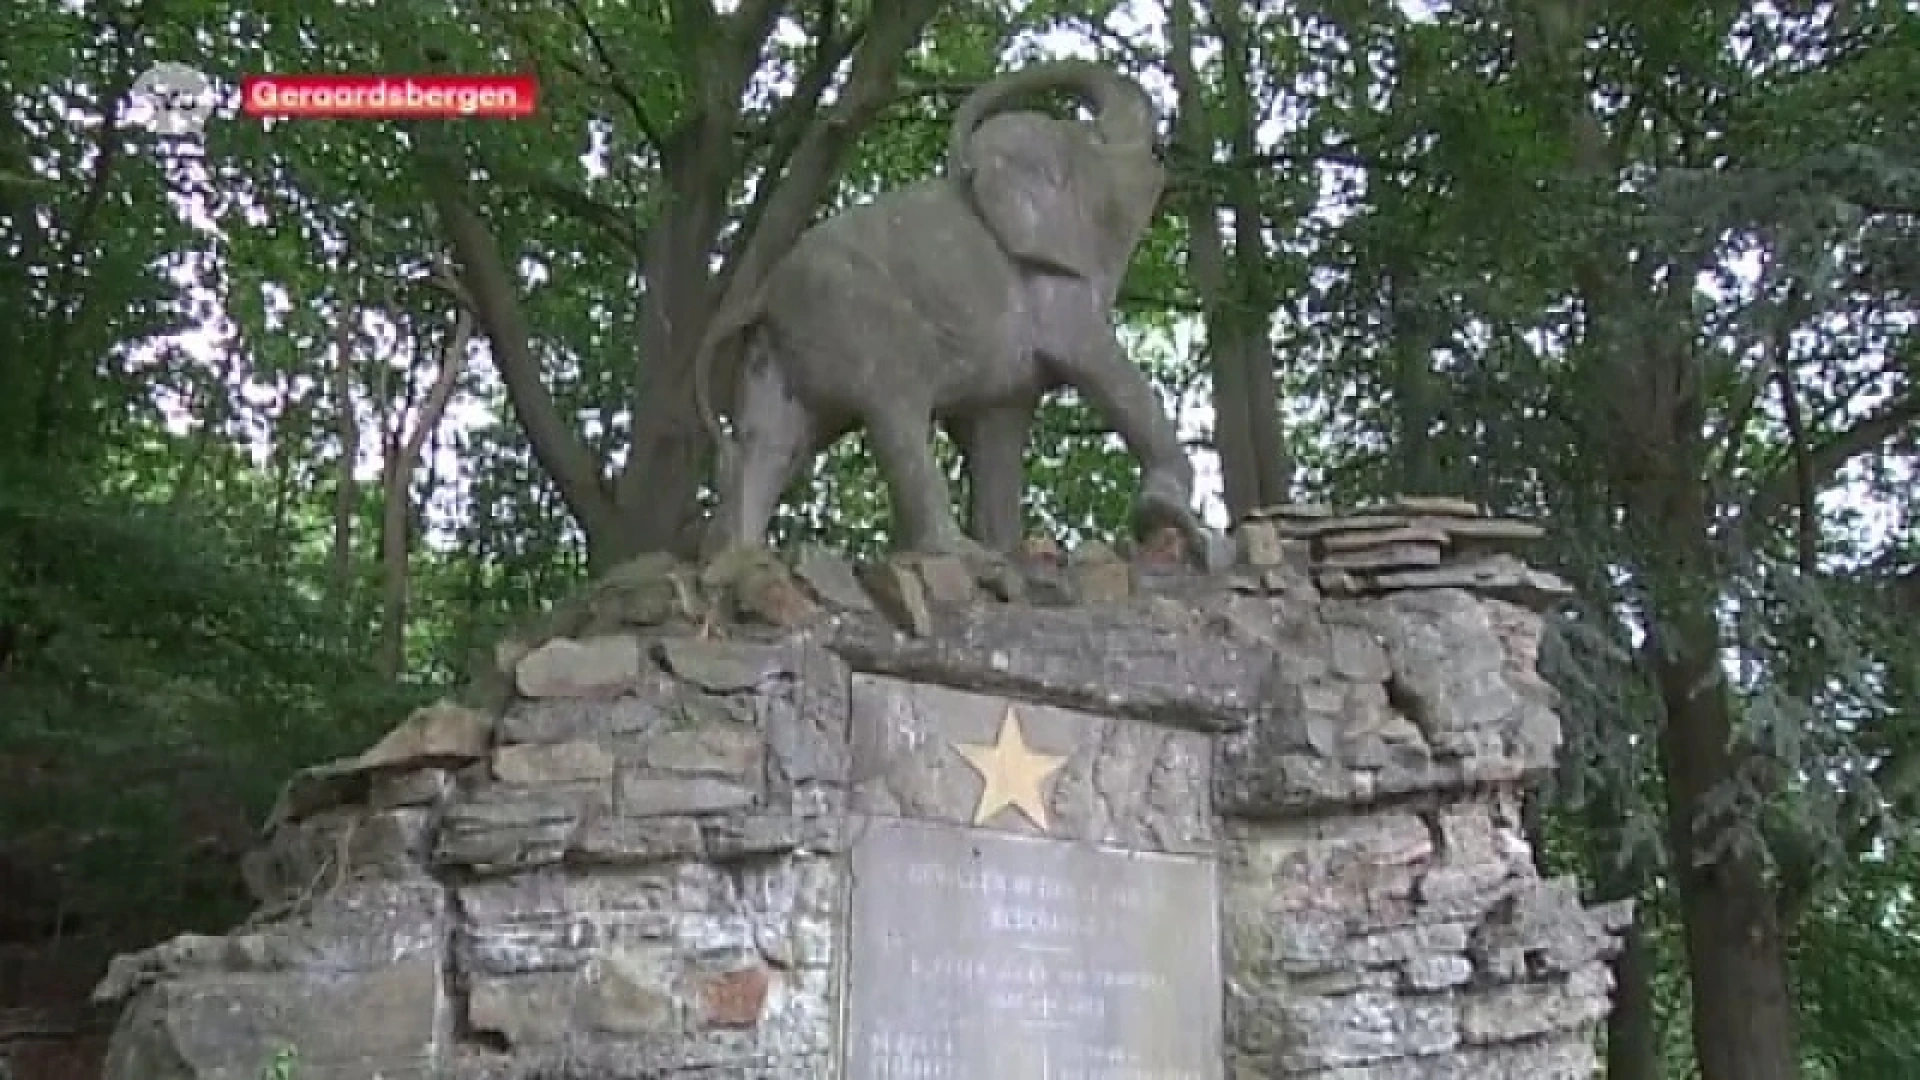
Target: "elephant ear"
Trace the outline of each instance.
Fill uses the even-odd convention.
[[[1047,270],[1093,279],[1112,273],[1110,223],[1114,218],[1109,184],[1102,176],[1102,149],[1077,132],[1067,135],[1047,128],[1059,122],[1046,117],[1003,115],[981,126],[969,148],[970,174],[967,179],[976,210],[1003,246],[1016,259]]]

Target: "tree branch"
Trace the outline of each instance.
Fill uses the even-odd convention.
[[[661,128],[654,124],[640,97],[621,75],[612,52],[577,0],[562,0],[563,5],[574,22],[585,35],[591,48],[604,70],[604,86],[624,103],[642,134],[656,150],[665,145]]]
[[[570,183],[535,168],[510,162],[503,163],[488,161],[487,168],[509,184],[543,201],[594,229],[608,232],[619,245],[638,259],[645,255],[645,233],[632,218],[614,206],[594,198]]]
[[[1846,801],[1853,820],[1841,822],[1840,849],[1844,858],[1859,858],[1884,836],[1883,822],[1908,818],[1920,807],[1920,745],[1910,744],[1890,749],[1871,769],[1871,790],[1878,794],[1878,806],[1864,804],[1866,800],[1854,791]],[[1803,864],[1786,869],[1775,902],[1785,925],[1794,926],[1806,913],[1831,878],[1818,864]]]
[[[1776,364],[1774,381],[1780,395],[1784,421],[1788,434],[1795,492],[1797,561],[1801,573],[1811,575],[1817,571],[1819,527],[1816,500],[1817,495],[1798,390],[1794,383],[1790,369],[1785,364]]]
[[[729,297],[756,287],[765,270],[797,239],[828,192],[855,137],[891,101],[900,63],[940,6],[938,0],[894,0],[877,8],[852,57],[851,68],[841,95],[831,108],[817,111],[801,133],[797,147],[783,175],[773,185],[751,235],[745,235],[723,274],[723,295]]]
[[[811,61],[796,83],[795,91],[776,106],[765,121],[752,131],[743,133],[748,139],[776,147],[787,147],[775,158],[782,167],[805,128],[805,120],[817,110],[818,102],[841,64],[866,34],[869,23],[863,19],[844,34],[837,33],[837,4],[827,0],[811,35],[815,41]]]
[[[463,305],[457,308],[456,322],[444,354],[443,364],[402,446],[400,458],[402,470],[410,473],[419,461],[427,439],[438,426],[458,387],[459,379],[466,366],[467,349],[474,326],[474,317],[470,309]]]
[[[1805,313],[1805,291],[1797,281],[1789,285],[1787,294],[1779,308],[1779,317],[1766,354],[1761,362],[1764,369],[1742,385],[1728,413],[1728,422],[1724,432],[1725,448],[1717,472],[1722,489],[1733,482],[1739,465],[1742,446],[1740,438],[1769,381],[1767,366],[1779,371],[1786,370],[1792,334]]]
[[[792,93],[763,126],[770,152],[763,168],[763,178],[781,177],[812,127],[808,119],[818,113],[818,102],[845,58],[865,36],[869,23],[863,22],[845,35],[836,35],[833,21],[835,4],[828,0],[814,31],[816,43],[812,59]],[[742,218],[738,235],[744,238],[756,233],[780,184],[762,182]]]
[[[781,0],[742,0],[731,18],[719,19],[709,0],[671,0],[672,31],[690,87],[696,88],[702,111],[710,117],[717,113],[729,118],[736,113],[739,98],[758,65],[761,47],[771,32],[782,6]]]
[[[1741,518],[1740,536],[1750,541],[1788,504],[1795,500],[1803,483],[1819,483],[1831,477],[1855,457],[1874,450],[1920,423],[1920,393],[1910,392],[1886,405],[1879,411],[1837,434],[1823,445],[1807,448],[1804,459],[1762,481],[1748,501]]]
[[[601,469],[576,430],[566,420],[543,381],[540,363],[532,348],[532,337],[519,303],[517,285],[488,226],[471,204],[464,172],[441,151],[424,147],[416,153],[427,191],[461,269],[459,283],[491,345],[495,364],[536,459],[552,478],[590,540],[617,529],[617,509],[606,491]]]
[[[940,0],[893,0],[876,6],[866,32],[853,52],[850,71],[838,99],[831,108],[817,110],[806,124],[784,172],[760,177],[767,197],[748,230],[739,235],[716,282],[716,302],[706,308],[699,324],[680,328],[687,350],[696,349],[704,333],[704,319],[743,301],[759,283],[774,260],[785,254],[809,223],[837,177],[849,146],[855,137],[891,99],[900,64],[940,6]],[[646,468],[634,466],[641,459],[632,456],[618,483],[622,503],[637,497],[646,480]],[[719,119],[731,126],[737,111]],[[743,3],[741,19],[753,5]]]

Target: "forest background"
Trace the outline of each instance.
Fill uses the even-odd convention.
[[[1613,1080],[1920,1077],[1920,861],[1911,842],[1920,787],[1920,576],[1914,493],[1920,426],[1920,14],[1912,3],[1605,0],[1014,2],[999,0],[602,0],[249,4],[219,0],[48,0],[0,10],[0,1000],[87,1029],[78,1007],[107,954],[244,915],[237,860],[291,770],[362,747],[413,704],[442,693],[501,631],[633,553],[683,547],[704,511],[708,445],[691,406],[690,358],[719,297],[758,276],[820,215],[936,170],[957,101],[996,71],[1048,55],[1086,55],[1138,75],[1164,103],[1172,190],[1124,290],[1122,328],[1215,477],[1214,519],[1287,499],[1353,504],[1394,492],[1463,494],[1552,530],[1538,558],[1578,587],[1543,651],[1570,731],[1564,769],[1534,802],[1538,848],[1598,899],[1639,898],[1606,1045]],[[134,79],[157,61],[187,62],[231,91],[243,73],[532,71],[543,89],[533,120],[442,123],[247,120],[225,105],[199,139],[154,136],[130,105]],[[1120,531],[1135,477],[1129,460],[1069,394],[1048,406],[1030,454],[1030,529],[1070,543]],[[885,497],[857,440],[826,457],[788,499],[779,538],[871,552],[884,546]]]

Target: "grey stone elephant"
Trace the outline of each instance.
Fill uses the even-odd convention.
[[[743,305],[717,314],[696,359],[695,388],[700,411],[719,448],[719,504],[706,539],[707,550],[762,544],[781,492],[803,464],[857,426],[864,426],[891,496],[895,547],[915,552],[983,556],[1012,549],[1022,537],[1023,455],[1040,397],[1051,389],[1072,385],[1120,436],[1143,468],[1135,527],[1174,525],[1196,540],[1203,534],[1192,508],[1193,467],[1149,382],[1125,355],[1112,326],[1112,311],[1127,262],[1155,212],[1166,176],[1154,152],[1155,108],[1144,90],[1129,78],[1088,63],[1068,60],[1003,75],[973,92],[954,115],[945,172],[839,214],[805,232]],[[970,525],[963,532],[933,450],[935,424],[945,428],[961,449],[971,481]],[[712,411],[710,370],[722,341],[744,333],[729,439]],[[1051,90],[1068,91],[1090,108],[1091,123],[1013,109],[1016,99]]]

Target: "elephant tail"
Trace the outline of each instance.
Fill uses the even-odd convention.
[[[756,289],[737,302],[723,305],[709,321],[693,361],[693,393],[699,418],[715,448],[717,465],[716,477],[723,484],[732,471],[736,444],[720,423],[712,393],[712,368],[722,346],[732,338],[751,327],[761,314],[761,292]]]

